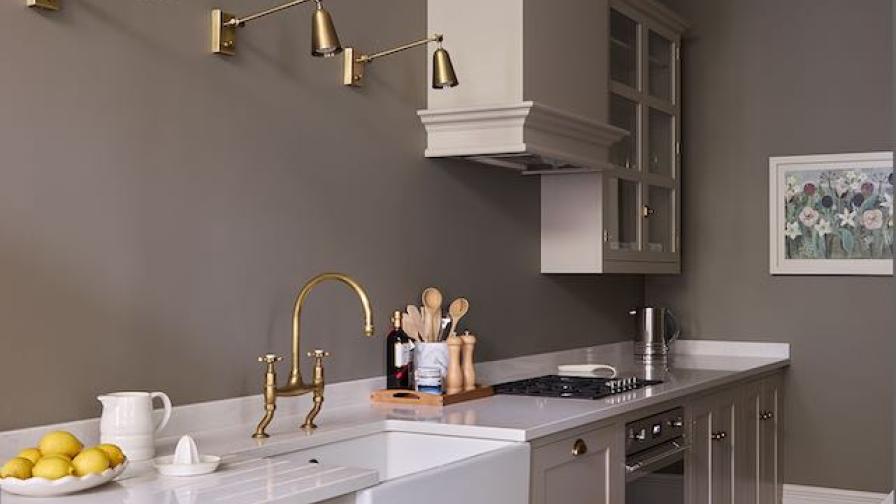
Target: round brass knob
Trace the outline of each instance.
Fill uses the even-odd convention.
[[[583,455],[588,452],[587,444],[581,439],[577,439],[574,443],[572,450],[572,456],[578,456]]]

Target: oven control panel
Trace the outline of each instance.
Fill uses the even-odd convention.
[[[627,455],[639,452],[668,442],[681,437],[684,432],[684,409],[680,407],[641,419],[626,424],[626,448],[625,452]]]

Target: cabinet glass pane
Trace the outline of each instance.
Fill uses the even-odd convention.
[[[610,124],[626,130],[631,133],[622,139],[611,147],[610,156],[610,161],[616,165],[628,168],[637,169],[637,138],[638,104],[614,94],[610,94]]]
[[[614,192],[615,200],[615,221],[611,225],[609,241],[611,250],[638,250],[639,183],[637,182],[614,178],[610,180],[615,184]]]
[[[673,242],[675,218],[673,190],[663,187],[649,185],[648,190],[647,217],[647,231],[648,235],[646,247],[647,252],[674,252]]]
[[[650,173],[673,177],[674,143],[673,127],[674,121],[674,116],[650,107],[648,121],[648,169]]]
[[[625,84],[633,88],[637,87],[637,23],[616,11],[611,9],[610,22],[610,63],[611,79],[617,82]]]
[[[672,101],[672,78],[673,56],[673,46],[672,42],[650,30],[648,40],[648,86],[650,95],[667,100]]]

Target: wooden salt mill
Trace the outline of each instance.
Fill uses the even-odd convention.
[[[474,390],[476,387],[476,380],[473,355],[476,342],[476,337],[466,330],[460,338],[462,342],[463,364],[463,390],[466,391]]]
[[[455,394],[463,391],[463,382],[464,378],[461,366],[461,353],[463,342],[460,336],[449,336],[446,340],[449,351],[449,360],[446,378],[446,394]]]

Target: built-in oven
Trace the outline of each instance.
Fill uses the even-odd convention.
[[[684,416],[682,408],[677,408],[631,422],[626,425],[626,460],[625,464],[626,478],[626,504],[684,504],[684,455],[688,448],[684,434]]]

